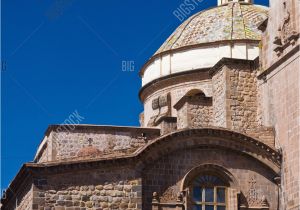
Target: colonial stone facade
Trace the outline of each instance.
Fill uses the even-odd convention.
[[[144,106],[144,111],[140,116],[141,127],[124,127],[85,125],[53,125],[48,128],[32,163],[25,163],[10,185],[1,201],[3,210],[115,210],[119,209],[142,210],[300,210],[300,109],[299,30],[299,2],[295,0],[274,0],[270,2],[270,9],[252,4],[252,0],[242,1],[219,0],[217,7],[196,14],[181,25],[159,49],[140,71],[143,83],[139,96]]]

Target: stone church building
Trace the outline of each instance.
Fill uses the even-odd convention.
[[[116,210],[120,209],[137,210],[300,210],[300,126],[299,13],[299,0],[270,0],[270,8],[253,4],[252,0],[218,0],[218,6],[195,14],[182,23],[145,64],[140,71],[142,82],[139,97],[144,106],[144,111],[140,116],[141,127],[100,126],[96,125],[51,125],[46,131],[33,162],[25,163],[13,180],[1,201],[3,210]]]

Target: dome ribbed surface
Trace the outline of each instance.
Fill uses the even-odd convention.
[[[267,18],[268,14],[268,7],[250,4],[231,3],[229,4],[220,6],[197,13],[188,19],[176,29],[155,54],[158,54],[162,52],[188,46],[219,41],[232,40],[241,40],[245,39],[252,40],[261,40],[261,33],[258,29],[258,24]]]

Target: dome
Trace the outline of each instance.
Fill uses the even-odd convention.
[[[261,33],[258,29],[257,25],[267,18],[267,14],[268,12],[267,7],[251,4],[235,3],[228,3],[230,4],[223,5],[197,13],[188,19],[176,29],[173,33],[162,45],[155,54],[158,54],[166,51],[199,44],[206,43],[228,40],[261,40]]]
[[[149,83],[161,78],[179,73],[195,70],[212,68],[215,64],[223,58],[229,58],[249,60],[253,60],[259,56],[259,43],[261,39],[261,33],[257,26],[268,17],[268,8],[263,6],[235,1],[235,2],[226,3],[218,6],[198,13],[194,15],[181,24],[146,63],[142,68],[140,72],[143,87]]]

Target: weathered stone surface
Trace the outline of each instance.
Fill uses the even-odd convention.
[[[8,200],[4,199],[3,209],[34,210],[152,210],[191,209],[193,190],[193,184],[200,182],[194,180],[200,175],[215,175],[223,181],[226,189],[226,209],[232,210],[243,209],[295,210],[299,208],[300,201],[299,168],[300,163],[299,140],[300,93],[299,48],[299,5],[296,0],[275,0],[271,5],[270,18],[262,24],[266,26],[262,39],[260,60],[250,60],[248,53],[257,48],[258,41],[253,40],[245,46],[231,44],[227,46],[220,42],[216,50],[228,51],[230,55],[245,47],[247,52],[244,59],[223,58],[211,69],[193,69],[189,72],[183,73],[184,69],[177,69],[170,65],[179,52],[174,52],[168,57],[161,55],[156,61],[160,67],[168,66],[170,72],[159,72],[165,76],[148,86],[144,86],[139,96],[144,105],[144,112],[141,116],[141,124],[154,126],[161,129],[79,125],[65,125],[51,126],[47,132],[34,162],[25,164],[11,186]],[[244,9],[250,6],[247,1],[242,5],[231,2],[225,6],[229,9],[228,14],[221,6],[215,9],[232,19],[233,11],[248,17],[253,17],[253,10]],[[256,24],[243,22],[238,15],[234,21],[239,23],[225,31],[235,37],[252,37],[244,26],[251,24],[251,28],[256,30]],[[183,24],[179,29],[181,35],[172,41],[184,43],[196,39]],[[96,151],[97,155],[79,157],[78,152],[83,151]],[[207,179],[204,187],[216,185]],[[203,23],[194,21],[193,24],[204,27]],[[190,37],[192,40],[181,40],[180,37]],[[217,21],[211,16],[203,19]],[[211,48],[211,43],[205,43],[205,47]],[[205,62],[206,56],[198,58]],[[205,31],[196,31],[204,34],[211,29]],[[206,34],[203,36],[215,36],[215,34]],[[202,170],[194,172],[198,167]]]
[[[50,208],[55,207],[66,209],[76,209],[81,208],[92,209],[126,209],[137,210],[136,206],[138,201],[134,201],[138,194],[134,191],[140,191],[141,187],[136,187],[140,181],[128,177],[133,177],[134,172],[125,168],[121,176],[118,170],[112,171],[109,170],[105,171],[97,172],[88,179],[85,173],[80,172],[72,174],[72,179],[70,179],[68,174],[62,175],[58,178],[51,178],[47,180],[48,185],[44,186],[43,190],[35,189],[34,194],[34,201],[38,209]],[[120,176],[124,178],[120,180]],[[104,182],[103,177],[106,177]],[[89,184],[86,183],[87,179]]]

